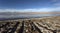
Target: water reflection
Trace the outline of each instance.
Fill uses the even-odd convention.
[[[60,14],[42,14],[30,15],[23,15],[19,14],[21,15],[0,15],[0,18],[15,18],[20,17],[18,18],[29,17],[38,17],[49,16],[60,16]]]

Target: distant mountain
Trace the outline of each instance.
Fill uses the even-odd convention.
[[[60,12],[0,12],[0,19],[4,18],[2,19],[11,18],[9,19],[14,18],[12,19],[17,18],[32,18],[45,16],[57,16],[60,15]],[[44,15],[47,14],[49,15]],[[59,15],[57,15],[57,14],[58,14]]]
[[[0,12],[0,15],[18,15],[22,14],[20,15],[25,14],[29,14],[27,13],[16,12]]]
[[[60,14],[60,12],[0,12],[0,15],[28,15],[39,14]]]

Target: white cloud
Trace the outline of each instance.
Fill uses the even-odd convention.
[[[46,8],[34,9],[25,9],[21,11],[26,11],[37,12],[51,12],[56,11],[60,11],[60,7],[57,7],[53,8]]]
[[[60,6],[60,0],[51,0],[51,2],[52,2],[54,6]]]
[[[56,6],[60,6],[60,3],[55,3],[52,5]]]
[[[23,10],[19,9],[0,9],[0,12],[51,12],[56,11],[60,11],[60,7],[57,7],[53,8],[45,8],[33,9],[21,9]]]
[[[50,0],[53,2],[59,2],[60,0]]]

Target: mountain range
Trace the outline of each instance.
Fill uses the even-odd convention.
[[[41,14],[60,14],[60,12],[0,12],[0,15],[30,15]]]

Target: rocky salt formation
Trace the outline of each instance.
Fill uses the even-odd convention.
[[[38,18],[26,19],[13,20],[10,20],[0,21],[0,33],[60,33],[60,16],[55,16],[57,17],[53,16],[55,17],[50,17]]]

